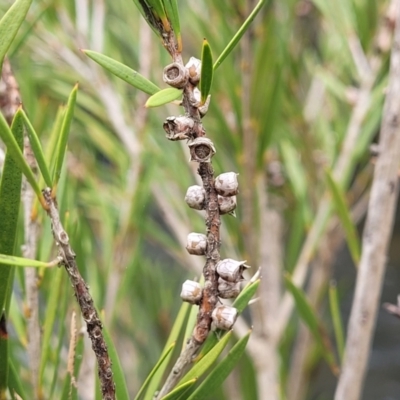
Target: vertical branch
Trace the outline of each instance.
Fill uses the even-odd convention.
[[[379,156],[376,164],[369,205],[367,219],[363,235],[362,246],[362,254],[356,284],[355,295],[350,317],[342,372],[335,395],[336,400],[344,399],[355,400],[360,398],[368,360],[372,336],[375,326],[378,303],[381,291],[383,277],[385,269],[386,255],[392,229],[396,202],[398,195],[398,171],[400,154],[400,13],[400,7],[397,11],[395,34],[392,49],[388,88],[384,109],[380,135]]]
[[[45,188],[43,193],[48,209],[48,214],[51,220],[53,236],[58,247],[59,255],[61,259],[60,263],[64,266],[68,274],[81,310],[83,318],[86,322],[88,335],[91,341],[93,350],[96,356],[98,365],[98,374],[100,382],[102,394],[104,400],[115,400],[115,385],[111,368],[112,364],[108,352],[106,343],[102,333],[102,325],[87,286],[79,271],[75,260],[76,256],[70,245],[68,236],[62,225],[55,200],[51,196],[51,188]]]

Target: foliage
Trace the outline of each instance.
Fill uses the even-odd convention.
[[[259,300],[244,312],[228,346],[235,341],[228,353],[219,358],[214,368],[202,352],[193,370],[204,364],[205,379],[189,373],[170,398],[195,398],[203,390],[201,398],[228,399],[232,385],[244,399],[255,399],[249,381],[257,388],[259,398],[308,398],[313,395],[313,371],[326,359],[336,373],[335,350],[342,363],[343,331],[336,292],[330,292],[332,319],[325,311],[334,256],[343,240],[347,241],[356,264],[361,250],[354,224],[364,215],[355,208],[366,198],[372,177],[369,147],[378,132],[387,77],[391,27],[384,21],[390,1],[303,1],[210,1],[186,2],[164,1],[48,2],[31,2],[16,1],[14,7],[23,2],[17,24],[0,21],[0,33],[7,26],[17,27],[0,44],[0,61],[7,50],[21,91],[24,108],[16,114],[14,125],[22,118],[38,163],[39,178],[19,164],[39,197],[42,187],[51,186],[56,192],[61,217],[77,257],[77,262],[99,310],[104,310],[103,319],[122,398],[134,398],[145,381],[140,398],[151,398],[184,345],[195,321],[178,297],[183,280],[201,276],[202,263],[185,253],[185,239],[188,232],[203,230],[203,218],[184,206],[185,189],[197,180],[196,171],[189,164],[186,148],[166,141],[161,126],[167,115],[177,113],[177,90],[165,97],[162,68],[170,62],[168,54],[157,41],[166,32],[175,31],[182,56],[209,59],[201,83],[204,92],[212,96],[204,126],[219,151],[213,161],[217,173],[231,170],[239,173],[240,187],[237,218],[224,217],[222,255],[247,260],[249,265],[262,267],[262,281],[253,282],[242,310],[259,286]],[[63,270],[38,265],[39,318],[42,334],[37,382],[33,382],[26,354],[29,341],[26,307],[29,282],[23,268],[16,268],[9,314],[9,381],[17,393],[30,393],[36,388],[37,398],[56,399],[74,387],[67,366],[72,311],[78,309]],[[78,382],[79,398],[86,398],[84,391],[97,374],[93,367],[91,346],[78,337],[73,375]],[[33,216],[41,227],[35,259],[49,262],[57,256],[48,219],[35,203]],[[264,396],[258,353],[267,354],[265,336],[271,337],[273,349],[279,360],[274,365],[278,391]],[[319,342],[317,350],[311,342],[303,360],[294,368],[289,357],[303,339],[298,319],[303,319]],[[255,328],[247,348],[240,379],[233,377],[228,385],[217,388],[245,349],[250,325]],[[4,119],[0,120],[7,151],[20,155]],[[14,256],[22,257],[21,245],[25,243],[22,220],[18,227]],[[209,336],[215,352],[227,337]],[[313,259],[325,264],[322,272],[308,267]],[[4,15],[13,2],[7,1],[0,4],[0,16]],[[7,174],[6,160],[1,168],[2,182]],[[328,338],[333,324],[336,344]],[[271,237],[280,249],[273,255]],[[302,289],[306,276],[311,276],[307,289]],[[300,381],[295,397],[290,388]],[[154,31],[149,30],[141,15],[145,16]],[[0,286],[1,299],[9,294]],[[6,219],[0,209],[1,227]],[[210,350],[207,357],[219,357]],[[266,305],[267,294],[273,297]]]

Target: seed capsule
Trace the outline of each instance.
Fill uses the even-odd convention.
[[[203,162],[210,162],[211,158],[216,152],[215,148],[212,141],[205,137],[198,137],[191,142],[188,146],[190,151],[190,161]]]
[[[238,185],[237,174],[234,172],[226,172],[228,173],[223,173],[217,176],[215,180],[215,188],[218,194],[225,197],[233,196],[237,194],[238,192]]]
[[[190,139],[192,136],[192,132],[194,124],[194,120],[186,116],[180,116],[176,117],[172,116],[166,119],[163,125],[164,130],[166,131],[167,135],[166,134],[167,139],[174,141],[181,140]]]
[[[220,298],[226,299],[235,298],[239,295],[240,291],[240,283],[238,282],[229,282],[219,277],[218,282],[218,294]]]
[[[205,191],[203,187],[196,185],[195,185],[188,187],[185,198],[185,202],[192,208],[198,210],[203,210],[205,207]]]
[[[245,269],[250,267],[245,264],[246,261],[238,261],[228,258],[224,259],[217,263],[216,269],[221,278],[229,282],[238,282],[243,279],[242,275],[244,270]]]
[[[178,63],[173,63],[168,65],[164,69],[163,74],[163,78],[164,82],[173,87],[180,89],[184,88],[188,82],[189,77],[189,73],[187,69]]]
[[[208,110],[211,98],[211,95],[208,95],[208,96],[205,103],[202,106],[198,107],[198,108],[201,118],[205,116]],[[196,87],[193,91],[193,94],[195,102],[196,103],[192,104],[198,106],[201,102],[201,93],[199,89],[197,88]]]
[[[190,57],[190,59],[189,60],[185,66],[188,71],[189,79],[189,80],[192,84],[196,86],[199,82],[200,81],[201,69],[201,60],[198,59],[194,57]]]
[[[230,330],[233,326],[238,316],[238,312],[236,308],[228,306],[222,305],[215,308],[212,313],[212,329],[215,330],[215,329]]]
[[[189,253],[189,254],[196,255],[205,255],[207,247],[207,239],[206,235],[198,233],[190,233],[187,238],[187,243],[186,248]]]
[[[219,210],[221,215],[226,214],[230,214],[235,216],[234,210],[235,210],[237,205],[236,200],[236,196],[234,196],[226,197],[218,195],[218,200]]]
[[[188,302],[192,304],[198,304],[202,296],[202,290],[201,285],[197,282],[189,280],[187,280],[183,283],[182,288],[182,290],[180,296],[182,300]]]

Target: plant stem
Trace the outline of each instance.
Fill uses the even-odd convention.
[[[100,382],[102,394],[104,400],[115,400],[115,385],[111,368],[112,364],[108,352],[106,343],[102,333],[102,325],[87,286],[79,271],[75,260],[76,255],[70,245],[68,236],[61,223],[57,206],[56,200],[51,197],[51,188],[45,188],[43,193],[48,209],[48,214],[51,219],[52,225],[52,233],[58,247],[59,254],[62,259],[61,264],[63,264],[69,276],[72,285],[84,319],[87,325],[87,329],[89,337],[92,343],[92,347],[96,356],[98,365],[98,374]]]
[[[385,268],[387,250],[392,230],[398,193],[398,161],[400,157],[400,118],[399,114],[400,106],[400,7],[397,12],[395,35],[392,49],[388,88],[381,127],[380,152],[376,165],[369,204],[367,221],[364,229],[362,245],[363,250],[356,285],[355,296],[350,317],[342,372],[335,395],[336,400],[342,399],[355,400],[360,398],[368,360],[372,337],[375,326],[377,311]]]

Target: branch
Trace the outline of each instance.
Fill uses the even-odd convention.
[[[395,35],[392,50],[388,89],[384,107],[384,113],[381,127],[380,152],[376,165],[370,199],[366,224],[363,235],[363,250],[357,280],[354,300],[350,316],[343,368],[335,395],[336,400],[342,399],[353,400],[359,399],[365,375],[372,337],[374,331],[378,304],[380,296],[388,246],[393,226],[395,207],[398,195],[398,166],[400,155],[400,7],[397,12]]]
[[[52,230],[53,236],[58,247],[59,254],[62,260],[60,263],[63,264],[68,274],[81,310],[84,321],[85,320],[89,337],[92,343],[92,347],[96,356],[98,364],[98,374],[100,382],[102,394],[104,400],[115,400],[115,385],[111,368],[112,363],[107,350],[107,346],[102,333],[102,325],[87,286],[84,280],[80,274],[75,260],[76,255],[70,245],[68,236],[61,223],[56,202],[51,196],[51,188],[45,188],[43,193],[48,209],[48,214],[52,223]]]

